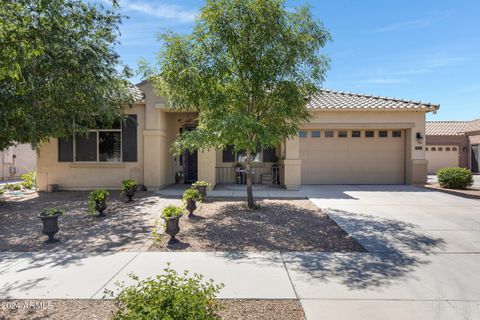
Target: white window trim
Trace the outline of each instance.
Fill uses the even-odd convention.
[[[76,137],[73,138],[73,162],[76,163],[123,163],[123,153],[122,132],[122,128],[118,129],[92,129],[88,130],[89,133],[94,132],[96,133],[96,161],[77,161],[76,158]],[[120,161],[99,161],[99,133],[102,132],[120,132]]]

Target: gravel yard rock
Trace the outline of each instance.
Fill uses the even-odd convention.
[[[98,218],[90,216],[87,210],[88,191],[63,192],[55,193],[41,193],[20,197],[7,197],[0,204],[0,216],[2,220],[0,227],[0,251],[31,252],[53,250],[86,251],[142,251],[142,246],[147,242],[149,247],[150,234],[164,206],[171,203],[180,204],[181,200],[171,199],[164,199],[153,193],[147,192],[138,192],[135,197],[135,201],[127,204],[118,191],[110,191],[110,198],[105,218]],[[36,214],[43,208],[54,207],[65,210],[66,214],[59,218],[60,231],[56,236],[62,242],[47,245],[42,242],[48,238],[41,233],[42,225]]]
[[[113,301],[109,300],[0,300],[0,319],[7,320],[39,319],[58,320],[105,320],[110,318],[115,309]],[[222,319],[229,320],[297,320],[304,319],[304,312],[298,300],[220,300],[225,309],[219,313]]]
[[[200,204],[195,212],[196,217],[190,219],[184,215],[180,222],[181,232],[176,236],[180,242],[172,245],[167,245],[168,237],[165,236],[151,247],[149,251],[310,251],[339,252],[366,251],[358,243],[345,232],[331,219],[308,200],[303,199],[275,200],[270,199],[257,201],[258,209],[252,211],[245,208],[245,202],[238,199],[229,201],[224,199],[209,199],[205,202]]]

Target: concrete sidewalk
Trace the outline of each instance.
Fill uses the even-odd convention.
[[[253,187],[253,194],[255,198],[273,198],[277,199],[282,198],[305,199],[305,195],[300,191],[292,191],[286,190],[278,186],[268,186],[256,184]],[[226,185],[218,185],[212,190],[208,190],[208,197],[217,198],[215,197],[236,198],[246,198],[246,186],[237,184],[228,184]],[[155,191],[155,193],[163,196],[176,197],[181,197],[183,193],[190,185],[174,185]]]
[[[93,299],[102,298],[104,289],[113,289],[117,281],[128,281],[128,274],[132,272],[143,278],[161,273],[167,262],[171,262],[171,267],[178,271],[189,270],[203,275],[225,285],[219,298],[268,299],[300,299],[308,319],[415,319],[480,319],[480,276],[477,271],[480,260],[480,255],[473,255],[467,258],[463,255],[449,254],[413,254],[408,257],[394,253],[303,253],[299,252],[281,253],[277,252],[261,253],[191,252],[187,253],[165,252],[121,252],[117,253],[54,253],[0,253],[0,298],[31,299]]]

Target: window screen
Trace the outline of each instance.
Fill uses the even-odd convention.
[[[75,161],[97,161],[97,132],[89,132],[87,137],[80,136],[76,137],[75,142]]]
[[[99,161],[104,162],[121,162],[121,131],[99,131]]]
[[[222,155],[222,160],[224,163],[235,162],[235,158],[234,147],[233,145],[229,145],[223,150]]]

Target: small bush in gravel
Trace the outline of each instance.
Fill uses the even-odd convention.
[[[23,180],[22,185],[25,189],[34,189],[32,188],[36,187],[36,171],[32,171],[21,175],[21,179]]]
[[[459,189],[466,189],[473,185],[473,176],[471,171],[467,169],[463,168],[442,168],[436,172],[437,174],[439,185],[444,188]]]
[[[213,320],[222,319],[216,314],[223,307],[214,299],[224,285],[216,285],[212,280],[204,281],[202,275],[194,274],[191,278],[186,270],[182,276],[168,266],[162,275],[158,275],[154,278],[148,278],[145,280],[140,280],[136,275],[130,275],[131,279],[136,283],[130,286],[126,286],[122,283],[118,284],[119,293],[115,297],[115,292],[110,290],[106,290],[105,294],[115,299],[116,311],[111,319],[117,320],[134,319],[156,319]]]

